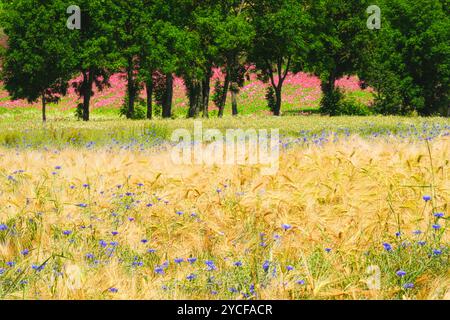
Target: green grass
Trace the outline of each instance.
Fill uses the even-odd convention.
[[[49,116],[49,121],[45,124],[34,118],[22,117],[15,117],[9,112],[7,117],[3,117],[0,126],[0,144],[12,147],[28,145],[29,146],[60,146],[71,145],[80,146],[93,141],[97,145],[110,145],[113,139],[124,143],[135,142],[133,143],[154,144],[156,139],[168,140],[175,129],[184,128],[193,131],[194,119],[162,119],[133,121],[109,116],[106,110],[103,116],[95,116],[91,122],[84,122],[62,117]],[[450,119],[437,117],[429,118],[412,118],[392,116],[388,117],[379,116],[361,117],[329,117],[317,115],[307,116],[288,116],[280,117],[250,115],[234,117],[227,116],[222,119],[215,118],[201,119],[203,128],[215,128],[224,132],[228,129],[236,128],[249,129],[279,129],[281,135],[295,137],[307,134],[310,136],[316,134],[321,134],[325,131],[331,133],[357,134],[361,136],[368,136],[375,133],[384,134],[396,134],[410,131],[410,128],[415,128],[419,131],[425,127],[429,132],[435,128],[448,131],[450,124]]]

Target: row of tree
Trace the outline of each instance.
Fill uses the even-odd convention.
[[[7,90],[14,99],[25,98],[31,101],[42,100],[44,121],[46,104],[57,100],[67,92],[69,80],[80,75],[80,81],[74,84],[82,102],[77,107],[82,120],[89,120],[90,101],[96,86],[100,90],[109,85],[110,74],[121,71],[126,75],[127,91],[123,113],[128,119],[136,116],[136,102],[142,89],[147,92],[146,117],[152,119],[154,102],[161,106],[163,118],[172,117],[173,75],[181,77],[185,83],[189,100],[188,117],[207,116],[211,99],[219,108],[219,116],[223,115],[227,97],[231,95],[233,115],[238,113],[237,96],[250,66],[254,67],[260,78],[270,84],[268,95],[274,115],[281,115],[283,84],[289,72],[310,72],[321,78],[323,92],[322,111],[331,115],[338,114],[342,96],[334,81],[343,76],[357,74],[362,80],[362,86],[372,86],[376,91],[376,108],[383,113],[407,113],[415,110],[422,114],[449,113],[450,62],[448,0],[380,0],[381,16],[381,29],[368,28],[368,19],[377,20],[366,11],[370,4],[365,0],[78,0],[76,4],[81,10],[81,29],[68,28],[67,21],[71,12],[67,8],[74,4],[72,0],[4,0],[0,12],[0,24],[8,38],[7,48],[2,52],[3,66],[1,76]],[[221,68],[225,76],[223,81],[211,84],[213,68]],[[210,97],[211,85],[215,85],[214,96]]]

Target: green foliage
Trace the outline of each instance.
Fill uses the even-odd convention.
[[[326,114],[333,116],[339,115],[341,107],[341,103],[344,95],[343,94],[339,88],[335,88],[337,89],[332,90],[329,92],[325,92],[321,100],[321,113]]]
[[[375,113],[373,109],[369,106],[354,99],[346,98],[345,98],[339,102],[339,107],[337,111],[338,116],[339,115],[360,116],[367,116],[372,115]]]
[[[80,120],[83,119],[83,104],[81,103],[79,103],[75,109],[74,114],[76,118],[76,119]]]
[[[6,88],[13,99],[26,99],[33,102],[42,97],[48,102],[55,102],[59,100],[61,94],[65,94],[73,65],[73,52],[69,41],[64,35],[66,28],[65,6],[63,1],[56,0],[51,3],[33,0],[18,0],[5,3],[0,17],[1,25],[9,38],[8,48],[2,55],[3,60],[2,79]]]
[[[320,78],[322,83],[322,91],[324,96],[321,105],[321,112],[332,115],[340,114],[340,100],[344,97],[335,86],[335,81],[347,74],[354,74],[361,63],[364,50],[369,44],[370,36],[366,23],[367,19],[366,9],[369,5],[368,1],[354,0],[315,0],[309,2],[308,11],[312,20],[312,27],[308,37],[309,48],[304,56],[297,60],[296,71],[303,67]]]
[[[217,107],[221,104],[223,95],[225,94],[225,88],[224,86],[219,79],[217,79],[214,85],[214,92],[212,98],[212,99],[214,103]]]
[[[124,100],[123,104],[119,110],[119,115],[122,117],[126,117],[129,119],[135,120],[139,120],[146,119],[146,105],[144,99],[140,98],[141,97],[136,98],[135,103],[136,103],[133,114],[130,117],[128,108],[129,106],[129,100],[128,95],[127,95]]]
[[[281,107],[281,94],[283,83],[289,71],[292,71],[294,57],[301,55],[305,49],[307,41],[307,34],[310,29],[310,19],[306,11],[304,1],[298,0],[285,0],[279,1],[259,0],[257,1],[252,1],[251,20],[256,33],[250,53],[250,59],[260,71],[262,79],[269,80],[276,94],[276,104],[274,110],[274,115],[280,115]]]
[[[376,101],[377,109],[384,114],[406,114],[416,111],[423,115],[439,114],[450,115],[450,44],[448,40],[450,36],[450,18],[448,14],[448,1],[432,0],[414,1],[394,0],[392,1],[382,1],[381,6],[383,20],[381,29],[377,34],[373,44],[367,51],[367,64],[362,66],[361,74],[368,83],[376,89]]]
[[[323,96],[321,100],[321,113],[326,114],[333,116],[341,116],[345,115],[350,116],[367,116],[371,115],[375,113],[373,109],[365,104],[354,99],[356,98],[346,97],[340,88],[337,88],[328,94]]]

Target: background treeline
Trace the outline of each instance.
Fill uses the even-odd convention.
[[[449,0],[379,0],[377,4],[381,9],[382,25],[380,30],[369,30],[366,25],[369,15],[366,11],[371,2],[364,0],[78,0],[0,0],[0,26],[7,37],[7,47],[1,51],[2,66],[1,77],[5,87],[13,99],[42,100],[44,121],[46,104],[57,100],[68,91],[69,80],[77,77],[81,80],[73,84],[82,101],[77,108],[77,115],[84,120],[89,120],[89,106],[94,86],[100,90],[109,84],[109,76],[119,71],[126,75],[127,95],[120,113],[129,118],[152,118],[155,103],[165,118],[172,117],[173,77],[178,76],[184,80],[189,100],[188,117],[208,116],[208,107],[212,102],[219,108],[219,117],[223,115],[227,97],[231,98],[233,116],[238,113],[237,96],[249,72],[257,72],[259,78],[270,84],[266,96],[268,106],[275,115],[281,115],[284,80],[289,72],[307,72],[315,74],[321,79],[323,96],[321,103],[321,113],[332,115],[362,113],[342,98],[343,94],[335,85],[335,81],[345,75],[359,75],[362,86],[369,86],[375,89],[375,100],[370,112],[393,114],[450,115],[449,89],[450,85],[450,39]],[[66,25],[69,14],[65,10],[74,3],[81,8],[81,30],[69,30]],[[221,68],[225,76],[223,80],[212,83],[213,68]],[[146,91],[147,101],[140,101],[140,93]]]

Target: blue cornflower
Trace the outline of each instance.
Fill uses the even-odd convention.
[[[262,266],[264,271],[266,272],[268,271],[270,266],[270,262],[266,260],[263,264]]]
[[[164,270],[161,266],[157,266],[157,268],[156,266],[154,270],[155,272],[155,273],[163,275],[164,274]]]
[[[138,260],[134,261],[133,260],[132,266],[136,266],[141,267],[143,266],[143,262],[141,261],[136,261]]]
[[[175,258],[174,261],[175,263],[180,264],[185,260],[182,258]]]
[[[251,284],[249,288],[249,292],[253,295],[256,295],[255,286],[254,284]]]
[[[191,274],[187,276],[186,279],[190,281],[191,281],[195,280],[197,276],[195,274]]]
[[[289,224],[282,224],[282,228],[286,231],[292,228],[293,227]]]
[[[238,293],[238,290],[236,288],[232,287],[233,288],[229,288],[229,291],[232,293]]]
[[[443,218],[444,217],[444,213],[438,212],[440,213],[436,213],[433,215],[437,218]]]
[[[415,235],[419,235],[422,234],[422,231],[420,230],[417,230],[413,231],[414,236]]]
[[[158,250],[154,249],[149,249],[148,248],[147,253],[154,253]]]
[[[152,207],[154,205],[150,203],[149,203],[145,205],[147,206],[145,207]]]
[[[0,224],[0,231],[4,231],[8,230],[8,226],[5,224]]]
[[[426,241],[420,241],[417,243],[421,246],[424,246],[426,243]]]
[[[300,285],[304,285],[305,283],[305,281],[303,280],[300,280],[296,281],[296,284]]]
[[[118,289],[114,287],[110,288],[107,290],[112,293],[117,293],[118,291]]]
[[[112,231],[111,234],[114,236],[118,235],[120,233],[116,231]]]
[[[114,241],[113,241],[109,243],[111,244],[110,245],[114,247],[118,245],[118,242]]]
[[[433,252],[434,255],[441,255],[442,254],[442,250],[436,249],[434,249]]]
[[[396,237],[399,237],[403,234],[401,232],[397,232],[395,233]]]
[[[441,228],[441,226],[439,224],[435,224],[431,227],[436,230],[442,229]]]
[[[207,266],[208,271],[213,271],[217,269],[213,261],[212,260],[208,260],[206,261],[205,262],[205,263]]]
[[[333,250],[331,248],[327,248],[324,250],[328,253],[329,253]]]
[[[99,243],[102,247],[106,247],[107,245],[107,244],[104,240],[100,240]]]
[[[291,271],[294,270],[294,267],[290,265],[287,266],[287,271]]]
[[[0,268],[0,275],[2,275],[6,270],[4,268]]]
[[[61,170],[62,167],[60,166],[55,166],[55,170]]]
[[[147,239],[143,239],[142,238],[141,243],[145,244],[149,241]]]
[[[406,272],[402,270],[400,270],[396,272],[396,275],[400,277],[402,277],[406,275]]]
[[[90,253],[88,253],[85,255],[86,259],[92,260],[93,258],[94,260],[94,254]]]
[[[389,252],[390,251],[392,251],[392,246],[388,243],[383,243],[383,246],[385,250]]]
[[[72,231],[68,230],[64,230],[66,231],[63,231],[63,234],[67,236],[68,235],[72,234]]]
[[[7,266],[12,267],[14,267],[16,263],[13,261],[9,261],[5,264],[7,264]]]
[[[89,188],[90,187],[88,183],[87,185],[86,183],[82,185],[84,188]]]
[[[188,258],[187,260],[190,264],[194,264],[197,260],[197,258],[193,257]]]
[[[184,214],[184,212],[182,211],[177,211],[176,214],[180,216]]]
[[[80,203],[75,206],[77,206],[83,208],[87,208],[88,205],[85,203]]]
[[[27,249],[25,249],[21,251],[21,253],[24,257],[25,256],[29,254],[29,250]]]
[[[406,289],[413,289],[414,288],[414,284],[412,283],[407,283],[402,286]]]
[[[238,261],[234,263],[234,266],[239,267],[241,267],[243,265],[241,261]]]
[[[423,196],[423,200],[427,202],[431,200],[431,196],[427,195],[424,195],[426,196]]]
[[[32,267],[32,269],[38,272],[42,271],[45,267],[45,264],[41,265],[37,265],[33,264]]]

